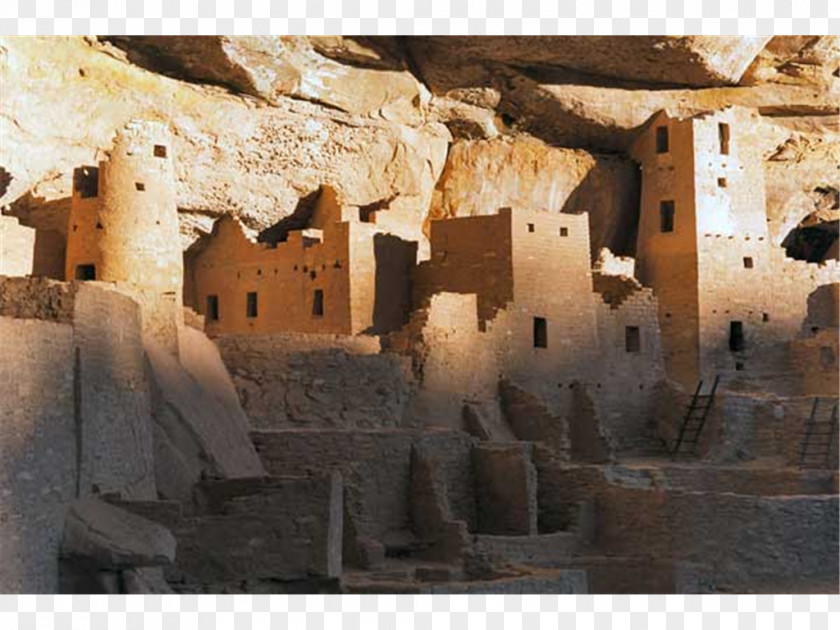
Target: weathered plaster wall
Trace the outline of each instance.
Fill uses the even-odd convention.
[[[33,273],[35,248],[36,230],[22,225],[13,217],[0,215],[0,275],[13,276],[24,276]]]

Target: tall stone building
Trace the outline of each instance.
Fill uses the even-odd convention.
[[[68,234],[65,273],[67,279],[114,282],[120,290],[129,294],[141,305],[144,331],[154,336],[171,351],[177,352],[177,327],[183,323],[182,293],[183,275],[183,258],[180,244],[171,143],[167,126],[161,123],[132,121],[118,132],[108,159],[100,162],[98,167],[88,166],[75,169]]]
[[[670,377],[690,388],[700,378],[713,378],[715,374],[741,372],[746,376],[788,364],[789,342],[809,332],[826,314],[809,309],[809,295],[823,285],[836,282],[836,264],[815,265],[787,258],[783,249],[770,242],[767,226],[764,172],[760,147],[749,134],[758,133],[760,122],[757,111],[732,107],[681,118],[663,111],[654,116],[632,147],[632,154],[642,167],[642,187],[637,246],[637,275],[643,284],[652,287],[657,295],[665,364]]]

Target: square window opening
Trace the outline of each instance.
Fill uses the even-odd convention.
[[[733,352],[739,352],[745,350],[745,341],[743,325],[742,321],[730,321],[729,346],[729,350]]]
[[[247,295],[246,314],[248,318],[256,318],[258,315],[258,296],[256,292],[248,292]]]
[[[324,295],[322,289],[315,289],[313,297],[313,301],[312,314],[316,317],[320,317],[324,315]]]
[[[219,321],[219,301],[217,295],[208,295],[206,299],[206,317],[208,321]]]
[[[75,279],[89,281],[96,280],[96,270],[94,264],[85,264],[76,266]]]
[[[658,126],[656,129],[656,152],[660,154],[669,152],[669,131],[667,126]]]
[[[641,350],[640,328],[636,326],[627,326],[625,329],[625,350],[629,353],[639,353]]]
[[[527,226],[528,232],[531,233],[535,232],[535,224],[531,223],[528,223]]]
[[[724,177],[720,177],[718,178],[717,179],[717,183],[718,187],[722,188],[726,188],[727,186],[727,179]]]
[[[145,184],[141,182],[135,182],[135,187],[137,191],[145,191]]]
[[[534,317],[533,322],[533,348],[547,348],[548,344],[547,329],[547,319],[540,317]]]
[[[675,207],[674,201],[670,200],[660,202],[660,232],[665,233],[674,232]]]
[[[568,237],[569,232],[567,227],[561,227],[559,231],[560,236],[563,237]]]
[[[766,313],[766,312],[762,314],[762,320],[763,322],[767,322],[771,320],[770,319],[769,313]]]
[[[743,260],[743,264],[744,268],[748,269],[752,269],[754,266],[753,258],[751,257],[744,257]]]
[[[167,158],[167,147],[164,145],[154,145],[153,153],[154,157],[161,158]]]

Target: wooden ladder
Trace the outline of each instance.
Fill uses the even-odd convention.
[[[815,397],[807,423],[802,443],[799,469],[812,468],[832,468],[832,459],[837,439],[838,417],[838,406],[837,402],[832,407],[830,419],[827,423],[817,421],[817,412],[820,401],[820,397]]]
[[[696,447],[710,409],[712,408],[717,387],[719,383],[719,376],[716,376],[709,394],[701,394],[703,383],[701,379],[698,384],[686,413],[676,442],[671,452],[672,460],[677,458],[683,445],[690,445],[692,454],[696,453]]]

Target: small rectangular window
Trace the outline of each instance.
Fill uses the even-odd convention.
[[[534,317],[533,322],[533,346],[536,348],[547,348],[548,343],[547,332],[547,319],[540,317]]]
[[[743,264],[744,268],[748,269],[752,269],[753,267],[753,258],[751,257],[744,257],[743,260]]]
[[[720,149],[720,154],[725,155],[729,155],[730,141],[730,129],[728,123],[719,123],[718,128],[719,141]]]
[[[669,152],[669,131],[667,126],[658,126],[656,129],[656,152],[660,154]]]
[[[561,227],[559,233],[561,237],[567,237],[569,232],[567,227]]]
[[[324,299],[323,290],[319,289],[315,289],[313,297],[313,301],[312,312],[313,316],[320,317],[324,315]]]
[[[717,183],[718,187],[722,188],[726,188],[727,186],[727,179],[723,177],[719,177],[718,179],[717,177]]]
[[[730,351],[737,352],[744,350],[745,344],[743,325],[741,321],[731,321],[730,324],[729,347]]]
[[[531,233],[535,232],[535,225],[532,223],[528,223],[527,226],[528,232]]]
[[[153,153],[155,157],[162,158],[167,158],[167,150],[166,146],[162,145],[154,145]]]
[[[256,292],[248,292],[247,297],[246,314],[248,318],[256,318],[258,315],[258,297]]]
[[[77,265],[76,270],[75,278],[78,280],[84,280],[89,281],[96,280],[96,274],[95,265],[91,264],[86,264],[82,265]]]
[[[669,200],[660,202],[660,231],[664,233],[667,232],[674,232],[675,205],[673,200]]]
[[[135,187],[137,191],[145,191],[145,184],[141,182],[135,182]]]
[[[217,295],[208,295],[206,299],[206,317],[208,321],[219,321],[219,303]]]
[[[625,350],[629,353],[639,353],[641,349],[640,336],[640,328],[636,326],[627,326],[625,329]]]

